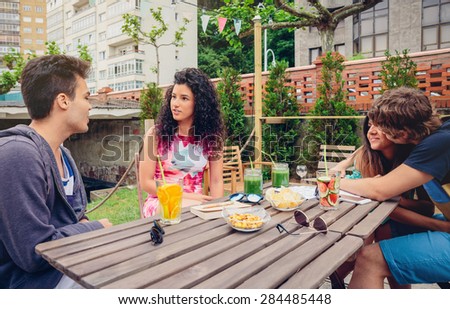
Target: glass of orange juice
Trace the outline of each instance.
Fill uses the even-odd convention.
[[[182,204],[183,184],[183,179],[166,179],[165,183],[161,180],[156,180],[157,188],[157,195],[159,202],[161,222],[164,224],[178,224],[181,220],[181,208]]]

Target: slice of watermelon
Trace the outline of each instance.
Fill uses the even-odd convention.
[[[328,191],[328,188],[326,183],[320,182],[317,183],[317,184],[319,192],[321,193],[325,193],[325,196]]]
[[[327,198],[327,200],[329,203],[329,204],[334,206],[337,203],[339,195],[337,194],[329,194]]]
[[[327,207],[331,207],[330,203],[328,201],[327,197],[324,197],[320,199],[320,204],[323,206]]]
[[[332,178],[328,184],[328,189],[333,190],[335,189],[335,183],[336,179],[334,178]]]

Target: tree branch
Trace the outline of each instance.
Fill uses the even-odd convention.
[[[283,0],[275,0],[275,4],[279,7],[277,8],[280,9],[294,16],[302,19],[304,18],[306,19],[311,18],[315,18],[317,17],[313,14],[308,12],[297,10],[290,6]]]
[[[355,3],[344,7],[337,10],[332,13],[333,19],[339,21],[344,19],[355,14],[366,10],[371,8],[382,1],[383,0],[364,0],[361,2]]]
[[[310,6],[314,7],[318,12],[320,16],[324,19],[330,20],[332,16],[330,12],[328,11],[326,7],[325,7],[317,0],[307,0]]]

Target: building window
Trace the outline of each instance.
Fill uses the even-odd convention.
[[[31,22],[32,21],[31,17],[24,16],[23,18],[23,22]]]
[[[36,32],[39,34],[43,34],[44,33],[44,29],[42,28],[36,28]]]
[[[35,22],[38,23],[43,23],[44,22],[43,18],[35,18]]]
[[[102,41],[106,40],[106,32],[103,32],[99,33],[99,39],[97,40]]]
[[[446,48],[450,47],[450,0],[422,0],[422,50],[430,50]]]
[[[100,51],[99,54],[99,61],[107,59],[106,58],[106,51]]]
[[[353,34],[354,52],[363,54],[366,57],[371,57],[382,56],[388,48],[388,15],[389,11],[388,8],[389,0],[384,0],[383,2],[379,3],[374,7],[354,16],[353,21]]]
[[[336,44],[334,47],[334,49],[335,51],[340,53],[341,55],[345,55],[345,44]]]
[[[314,60],[322,54],[322,49],[321,47],[317,47],[315,48],[310,48],[309,51],[309,63],[312,64]]]
[[[31,11],[31,6],[27,5],[24,5],[23,7],[23,11],[27,12]]]
[[[36,5],[35,10],[37,13],[42,13],[43,11],[43,7],[41,6],[37,6]]]
[[[31,33],[32,31],[33,30],[29,27],[24,27],[23,30],[24,33]]]

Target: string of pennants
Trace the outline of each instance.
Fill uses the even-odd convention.
[[[202,28],[205,34],[206,30],[209,23],[210,19],[211,16],[203,14],[202,16],[201,14]],[[223,17],[217,17],[218,22],[219,32],[220,33],[223,31],[228,20],[227,18]],[[233,19],[236,35],[239,35],[241,28],[242,21],[239,19]]]

